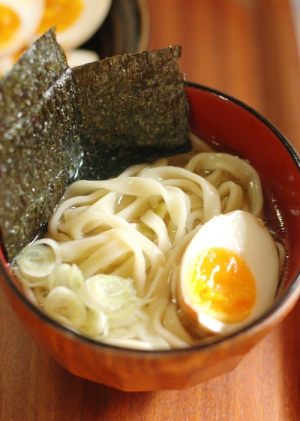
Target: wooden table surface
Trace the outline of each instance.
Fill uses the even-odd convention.
[[[284,321],[249,353],[234,371],[188,390],[144,393],[125,393],[75,377],[67,372],[38,348],[23,329],[0,292],[0,421],[93,421],[97,420],[110,421],[185,421],[194,420],[217,421],[295,421],[300,419],[300,302]],[[204,84],[225,92],[242,100],[255,108],[271,120],[290,140],[300,150],[300,75],[298,55],[289,0],[148,0],[151,26],[149,49],[163,47],[173,44],[180,44],[183,48],[181,67],[188,80]]]

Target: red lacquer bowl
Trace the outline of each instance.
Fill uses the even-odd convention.
[[[126,391],[147,391],[167,389],[181,389],[190,387],[234,369],[248,351],[289,313],[298,299],[300,292],[300,216],[300,163],[299,156],[285,137],[269,122],[254,110],[237,100],[206,87],[190,83],[186,89],[190,104],[190,119],[191,129],[202,138],[209,142],[220,144],[222,148],[233,151],[240,156],[246,158],[259,172],[266,190],[271,192],[276,201],[273,205],[281,215],[285,228],[285,242],[288,253],[288,259],[282,284],[272,307],[266,314],[250,326],[226,338],[218,339],[213,343],[186,349],[167,351],[141,351],[119,348],[99,343],[81,336],[58,324],[49,318],[27,300],[12,279],[8,266],[2,255],[0,263],[1,284],[15,312],[33,339],[62,366],[75,375],[116,388]],[[276,214],[270,205],[265,212],[270,219]]]

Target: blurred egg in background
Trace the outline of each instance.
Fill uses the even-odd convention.
[[[0,0],[0,57],[15,53],[23,47],[33,38],[34,34],[38,27],[43,16],[45,5],[45,0]]]
[[[46,32],[50,27],[57,26],[57,41],[67,50],[76,48],[81,45],[91,37],[101,25],[109,10],[111,2],[111,0],[44,0],[45,4],[45,11],[41,22],[37,32],[39,36]]]
[[[0,0],[0,77],[7,73],[19,58],[23,51],[29,47],[34,40],[42,35],[49,29],[55,26],[57,33],[57,40],[65,50],[70,68],[72,67],[99,59],[98,55],[92,51],[77,49],[83,44],[97,31],[105,19],[110,9],[112,0]]]

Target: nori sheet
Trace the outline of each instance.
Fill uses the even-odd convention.
[[[188,105],[186,97],[184,76],[180,71],[178,62],[181,52],[181,46],[175,46],[163,49],[116,56],[74,68],[72,73],[78,102],[81,113],[82,124],[80,136],[84,151],[84,159],[79,176],[87,179],[99,179],[114,175],[134,163],[152,160],[160,156],[182,152],[189,150],[191,145],[188,139]]]
[[[113,57],[72,69],[68,67],[64,52],[56,41],[55,30],[51,29],[35,42],[8,74],[0,80],[0,229],[1,241],[9,262],[27,244],[35,238],[46,223],[70,182],[76,178],[99,179],[115,175],[131,164],[189,150],[191,146],[188,137],[188,102],[186,97],[184,76],[180,73],[178,63],[182,48],[177,46],[159,50]]]
[[[1,178],[0,191],[0,218],[1,240],[4,244],[7,256],[10,261],[21,249],[36,236],[41,227],[48,219],[66,189],[69,180],[77,169],[81,158],[81,149],[78,131],[78,114],[71,74],[64,52],[56,41],[55,32],[51,30],[38,40],[30,49],[25,52],[10,72],[0,80],[0,174]]]

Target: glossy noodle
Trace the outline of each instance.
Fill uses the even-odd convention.
[[[116,178],[102,181],[77,181],[68,188],[63,199],[49,221],[46,239],[38,240],[41,247],[46,247],[56,258],[55,270],[51,269],[51,274],[30,276],[21,267],[21,254],[16,260],[14,270],[32,300],[55,319],[81,333],[97,340],[119,346],[143,349],[166,349],[190,346],[197,341],[204,341],[207,335],[191,324],[178,308],[177,286],[178,270],[183,253],[190,241],[203,224],[219,214],[241,209],[262,218],[263,195],[259,176],[253,167],[245,161],[229,154],[210,151],[194,153],[169,159],[160,159],[152,164],[143,164],[130,167]],[[183,163],[182,167],[177,166],[177,162]],[[40,260],[34,256],[31,261]]]

